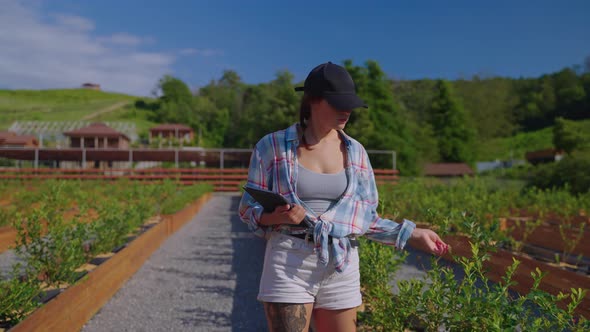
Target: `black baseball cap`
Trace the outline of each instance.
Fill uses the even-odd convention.
[[[333,107],[338,110],[350,110],[361,107],[368,108],[365,102],[359,97],[356,94],[355,84],[350,75],[344,67],[334,64],[331,61],[317,66],[308,74],[303,87],[296,87],[295,91],[303,91],[310,96],[315,97],[322,97]]]

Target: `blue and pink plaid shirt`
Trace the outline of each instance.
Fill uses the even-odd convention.
[[[402,249],[416,226],[413,222],[405,219],[400,224],[391,220],[380,218],[376,210],[378,203],[378,193],[372,167],[364,147],[357,141],[340,131],[347,149],[347,161],[345,170],[348,180],[347,188],[336,204],[323,214],[318,216],[301,201],[296,192],[296,187],[298,172],[297,148],[299,144],[298,123],[287,128],[264,136],[255,146],[250,160],[248,179],[246,186],[254,188],[274,191],[285,197],[289,202],[301,205],[306,209],[307,216],[314,224],[313,234],[316,248],[320,262],[327,265],[331,256],[337,271],[342,272],[347,266],[351,246],[348,237],[363,235],[372,240]],[[262,226],[259,222],[264,208],[245,191],[239,205],[239,216],[256,235],[263,237],[270,231],[284,232],[292,227],[284,225]],[[332,244],[327,240],[330,235],[333,239]]]

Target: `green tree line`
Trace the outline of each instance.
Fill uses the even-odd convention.
[[[406,175],[417,174],[425,162],[466,162],[472,164],[477,160],[485,160],[486,156],[476,155],[475,146],[480,142],[557,125],[556,133],[566,133],[570,136],[555,139],[557,145],[563,143],[569,148],[572,144],[571,124],[561,121],[590,119],[590,62],[585,67],[575,66],[536,78],[475,77],[452,81],[427,79],[415,80],[395,80],[388,77],[377,62],[371,60],[359,65],[347,59],[343,64],[356,82],[359,95],[367,102],[370,108],[353,111],[346,131],[370,149],[393,150],[397,151],[397,167]],[[256,84],[246,84],[236,71],[226,70],[221,77],[194,91],[178,78],[166,75],[158,83],[158,99],[150,102],[138,100],[136,106],[149,112],[151,121],[166,123],[183,123],[192,127],[196,134],[195,144],[206,147],[250,148],[266,133],[285,128],[298,120],[298,112],[301,95],[293,89],[303,82],[294,82],[294,75],[287,71],[278,72],[271,82]],[[374,156],[375,167],[391,167],[391,158]]]

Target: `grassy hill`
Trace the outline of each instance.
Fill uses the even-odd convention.
[[[138,132],[146,131],[153,123],[148,120],[146,111],[135,110],[134,103],[137,97],[123,94],[81,89],[62,89],[60,90],[0,90],[0,130],[6,130],[15,121],[77,121],[81,120],[94,121],[111,121],[132,122],[136,124]]]
[[[498,159],[503,160],[507,160],[511,158],[511,152],[514,159],[524,159],[526,151],[531,151],[549,148],[553,147],[553,127],[549,127],[538,131],[523,133],[519,133],[511,137],[491,139],[478,144],[477,149],[478,160],[493,160]],[[583,120],[578,122],[583,126],[583,132],[590,137],[590,120]]]

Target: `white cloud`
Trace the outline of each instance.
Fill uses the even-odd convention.
[[[0,12],[0,86],[15,89],[75,88],[86,82],[99,83],[105,90],[140,95],[148,95],[158,81],[164,74],[173,72],[171,68],[177,57],[173,53],[140,51],[139,46],[154,41],[148,37],[135,36],[127,33],[120,33],[109,36],[93,36],[94,22],[86,18],[62,13],[58,14],[46,14],[37,6],[17,0],[3,0]]]
[[[133,35],[126,33],[117,33],[107,37],[100,37],[96,39],[100,42],[113,45],[125,46],[130,47],[136,47],[141,45],[150,44],[155,42],[153,38],[147,37],[141,37]]]
[[[76,30],[85,31],[90,31],[94,30],[95,26],[93,22],[85,18],[78,16],[63,14],[54,14],[55,22],[66,28],[71,28]]]
[[[210,56],[223,55],[223,52],[219,50],[209,49],[203,49],[187,48],[179,51],[179,55],[185,56],[192,55],[196,55],[208,57]]]

